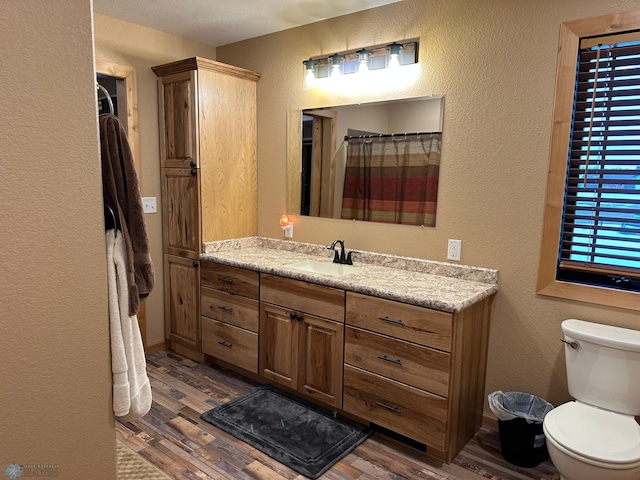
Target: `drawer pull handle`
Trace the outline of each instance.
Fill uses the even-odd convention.
[[[376,357],[378,358],[378,359],[392,363],[399,365],[402,365],[402,363],[400,359],[394,359],[390,358],[385,355],[380,355]]]
[[[232,348],[232,344],[228,343],[224,341],[218,341],[217,343],[224,347],[228,348]]]
[[[225,277],[218,277],[218,280],[224,283],[229,284],[233,284],[233,279],[232,279]]]
[[[232,313],[234,309],[223,306],[218,306],[217,308],[221,310],[226,313]]]
[[[400,413],[400,410],[397,408],[387,405],[383,402],[376,402],[375,405],[389,410],[394,412],[395,413]]]
[[[404,325],[402,320],[398,320],[387,317],[389,316],[385,316],[383,317],[378,317],[379,319],[380,320],[395,324],[402,325]]]

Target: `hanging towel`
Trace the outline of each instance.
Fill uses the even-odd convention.
[[[119,417],[121,421],[133,421],[143,416],[149,411],[152,401],[152,395],[150,383],[146,371],[146,363],[141,335],[136,315],[129,315],[129,298],[126,277],[126,259],[123,235],[114,228],[106,232],[108,287],[108,298],[110,329],[113,385],[113,408],[115,416]]]
[[[138,179],[133,160],[133,156],[123,127],[116,115],[104,114],[99,116],[104,201],[115,210],[120,228],[123,234],[126,248],[127,282],[129,293],[129,315],[135,315],[139,307],[139,299],[147,296],[152,290],[154,283],[154,269],[149,252],[149,241],[139,188]]]

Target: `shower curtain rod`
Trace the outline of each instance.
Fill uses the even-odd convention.
[[[440,131],[433,131],[429,132],[421,132],[401,133],[381,134],[359,135],[353,136],[345,135],[343,140],[347,141],[353,139],[366,139],[389,138],[398,137],[415,136],[424,135],[439,134],[443,133]]]

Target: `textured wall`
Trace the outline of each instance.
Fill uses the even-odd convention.
[[[601,2],[596,0],[406,0],[398,3],[222,47],[217,50],[218,60],[263,73],[258,88],[259,235],[282,238],[277,219],[285,210],[286,111],[293,109],[377,99],[445,93],[445,110],[437,227],[425,229],[314,218],[295,218],[295,240],[324,244],[341,237],[348,247],[445,261],[447,238],[462,239],[462,263],[493,268],[500,270],[500,290],[493,305],[486,393],[499,389],[529,391],[557,404],[568,399],[560,339],[560,321],[572,317],[637,328],[638,314],[624,310],[537,296],[535,292],[551,126],[559,25],[564,21],[638,9],[637,0]],[[416,84],[409,88],[355,96],[302,91],[302,61],[308,57],[416,37],[420,39],[420,75]]]
[[[95,41],[96,59],[123,65],[135,67],[137,76],[140,152],[140,188],[143,196],[156,196],[158,201],[158,214],[147,214],[146,219],[151,245],[151,253],[156,271],[156,285],[146,301],[147,329],[147,344],[151,345],[164,341],[163,253],[160,190],[160,164],[158,135],[157,78],[150,67],[194,56],[200,56],[215,60],[215,48],[162,32],[95,13]]]
[[[56,471],[61,479],[115,479],[115,433],[112,413],[104,233],[92,45],[91,2],[87,0],[4,0],[0,8],[0,42],[2,49],[0,120],[0,227],[0,323],[2,327],[2,347],[0,351],[0,404],[3,410],[0,425],[0,472],[9,464],[57,465],[57,470],[41,467],[40,474]]]

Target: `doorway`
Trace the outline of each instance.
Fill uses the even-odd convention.
[[[106,61],[96,60],[96,80],[109,94],[113,111],[109,111],[111,107],[102,89],[98,93],[98,113],[112,113],[117,116],[124,126],[132,153],[136,170],[139,178],[141,173],[139,156],[138,117],[136,71],[134,67],[120,65]],[[146,333],[146,307],[145,302],[141,301],[137,316],[145,352],[147,348]]]

